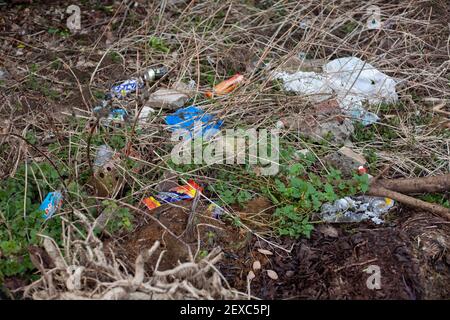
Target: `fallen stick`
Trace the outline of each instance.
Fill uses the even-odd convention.
[[[433,111],[437,113],[443,114],[449,116],[450,116],[450,112],[442,110],[446,105],[445,101],[444,103],[442,103],[434,107],[433,106]]]
[[[379,179],[374,181],[374,185],[376,185],[405,194],[422,193],[441,193],[446,191],[450,191],[450,173],[442,175],[429,177],[412,178],[394,179]]]
[[[421,209],[437,214],[446,219],[450,221],[450,209],[444,207],[437,204],[428,203],[428,202],[417,199],[392,190],[386,189],[385,187],[378,185],[378,181],[376,184],[370,186],[367,194],[372,196],[387,197],[395,200],[406,205]]]

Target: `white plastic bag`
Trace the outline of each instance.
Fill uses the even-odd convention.
[[[396,81],[378,70],[370,64],[365,62],[358,58],[354,57],[347,57],[333,60],[323,66],[323,73],[307,72],[300,71],[295,73],[275,72],[273,77],[283,80],[283,86],[286,91],[295,92],[300,95],[308,95],[312,101],[319,102],[328,99],[334,93],[339,104],[342,110],[353,118],[361,121],[363,125],[369,125],[379,120],[377,115],[364,109],[363,102],[366,101],[370,104],[378,104],[383,102],[390,103],[394,103],[399,99],[395,89]]]

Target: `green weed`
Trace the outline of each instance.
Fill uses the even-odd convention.
[[[31,245],[39,245],[40,241],[38,234],[45,234],[59,241],[61,232],[61,221],[59,217],[55,216],[46,221],[42,218],[43,212],[38,210],[41,202],[41,196],[45,197],[47,193],[59,188],[60,184],[59,176],[55,169],[50,165],[46,163],[32,163],[25,167],[25,165],[20,166],[14,177],[0,182],[0,257],[0,284],[5,277],[16,275],[28,275],[30,270],[34,269],[28,254],[28,247]],[[27,176],[27,184],[25,187],[25,176]]]
[[[66,37],[70,36],[70,31],[68,29],[64,28],[55,28],[51,27],[46,31],[50,34],[52,34],[57,35],[62,37]]]
[[[167,45],[163,39],[158,37],[152,36],[151,36],[148,41],[149,46],[155,50],[156,51],[165,53],[169,53],[170,51],[169,47]]]

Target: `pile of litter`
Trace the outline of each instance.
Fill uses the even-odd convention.
[[[189,99],[188,94],[182,90],[172,89],[159,89],[149,96],[147,103],[156,108],[166,109],[176,111],[163,117],[169,130],[181,133],[185,141],[201,136],[204,140],[209,140],[220,131],[223,121],[215,119],[215,116],[204,111],[199,107],[192,105],[184,107]],[[121,106],[117,106],[116,102],[127,98],[134,94],[138,94],[140,90],[144,90],[146,86],[164,77],[169,71],[165,66],[158,68],[149,68],[141,75],[114,85],[111,89],[92,111],[100,124],[108,128],[121,127],[129,118],[128,111]],[[92,186],[96,194],[103,197],[114,197],[123,186],[123,182],[116,170],[116,164],[120,159],[121,153],[114,151],[109,145],[103,144],[97,150],[93,164],[94,172],[88,184]],[[194,199],[197,193],[204,189],[191,179],[187,185],[163,191],[156,195],[144,198],[142,202],[151,211],[162,204]],[[47,220],[53,216],[62,205],[65,191],[58,190],[47,195],[40,208],[43,212],[43,218]],[[212,90],[205,93],[205,98],[212,98],[230,93],[245,79],[241,74],[236,75],[216,85]],[[145,126],[150,116],[155,112],[151,106],[143,106],[138,116],[138,125]],[[139,156],[137,151],[130,147],[120,150],[122,154]],[[190,82],[184,86],[186,92],[193,89],[195,83]],[[91,121],[88,128],[92,130],[95,125],[95,121]],[[214,216],[219,216],[216,209]]]
[[[357,197],[346,197],[337,200],[332,204],[326,203],[322,206],[321,211],[317,216],[324,221],[332,223],[360,222],[366,220],[370,220],[376,224],[380,224],[383,223],[381,216],[392,208],[394,204],[393,200],[389,198],[385,198],[362,196]]]
[[[395,81],[369,64],[355,57],[348,57],[333,60],[322,66],[323,73],[298,71],[294,73],[275,72],[273,76],[277,79],[282,79],[285,90],[308,96],[312,101],[319,102],[318,111],[324,102],[327,108],[333,109],[335,102],[340,110],[367,126],[379,120],[378,116],[364,109],[363,103],[376,104],[384,102],[395,102],[398,98],[395,88]],[[192,105],[184,107],[190,97],[186,93],[172,89],[159,89],[148,97],[148,101],[152,106],[175,111],[164,118],[169,130],[184,132],[184,141],[200,136],[207,140],[217,134],[223,124],[223,120],[216,120],[214,115],[208,114],[199,107]],[[148,69],[140,76],[125,81],[112,87],[110,91],[93,111],[103,125],[111,127],[128,120],[128,111],[114,106],[114,100],[122,100],[143,89],[146,85],[163,78],[169,71],[166,67]],[[369,219],[378,224],[382,222],[380,215],[388,211],[393,205],[393,199],[380,200],[374,197],[347,197],[338,200],[333,204],[325,203],[319,216],[322,220],[330,222],[354,222]],[[115,173],[115,162],[119,157],[108,145],[103,145],[98,148],[94,164],[95,171],[90,183],[100,196],[111,196],[117,193],[122,183]],[[143,202],[150,211],[162,205],[161,204],[193,199],[203,189],[192,179],[186,186],[165,191],[159,194],[145,198]],[[366,166],[366,161],[347,147],[343,148],[325,160],[345,173],[349,175]],[[243,75],[238,74],[220,83],[204,95],[208,98],[225,95],[233,91],[244,79]],[[62,204],[62,191],[50,192],[41,207],[44,212],[44,219],[50,218]],[[353,126],[345,120],[338,127],[335,122],[323,123],[319,130],[325,130],[329,125],[342,133],[342,137],[338,136],[339,141],[344,141],[353,130]],[[145,124],[147,119],[154,111],[152,107],[144,106],[138,116],[139,124]],[[220,216],[216,209],[214,216]],[[185,87],[193,88],[192,83]],[[126,154],[131,151],[122,150]],[[297,126],[304,126],[300,122]]]

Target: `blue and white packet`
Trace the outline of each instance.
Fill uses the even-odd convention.
[[[135,92],[137,89],[141,89],[145,86],[143,82],[136,79],[129,79],[131,80],[127,80],[120,84],[112,87],[111,90],[111,95],[119,99],[125,97],[131,93]]]
[[[192,105],[184,108],[179,109],[172,114],[165,117],[165,121],[171,131],[184,130],[190,133],[188,137],[193,138],[200,136],[206,139],[210,138],[220,131],[220,127],[222,126],[223,122],[222,120],[215,120],[215,116],[207,113],[201,109],[197,107]]]
[[[62,203],[62,194],[58,191],[54,191],[56,192],[49,192],[46,197],[43,201],[39,208],[39,210],[44,211],[43,218],[46,220],[52,217],[55,212],[61,207]]]

